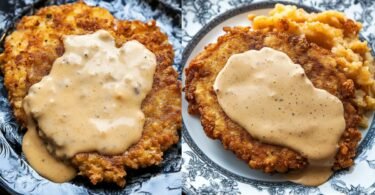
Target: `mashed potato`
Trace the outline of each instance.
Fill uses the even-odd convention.
[[[331,50],[336,57],[337,67],[345,73],[349,78],[353,79],[356,86],[356,104],[364,110],[371,110],[375,109],[375,101],[374,96],[375,92],[374,77],[374,61],[366,41],[359,41],[359,32],[362,26],[361,24],[352,20],[347,18],[343,13],[335,11],[326,11],[319,13],[306,13],[303,9],[299,9],[295,6],[277,4],[273,10],[269,14],[269,16],[248,16],[253,24],[253,28],[257,30],[272,31],[282,31],[305,36],[307,40],[327,49]]]

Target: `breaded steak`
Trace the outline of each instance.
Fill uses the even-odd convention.
[[[210,138],[220,140],[226,149],[233,151],[239,158],[247,162],[249,166],[256,169],[260,169],[267,173],[276,172],[285,172],[289,170],[296,170],[305,168],[308,163],[306,158],[289,148],[263,143],[255,139],[244,129],[229,118],[224,112],[220,106],[213,88],[213,84],[218,73],[224,66],[231,55],[244,52],[252,49],[259,50],[264,47],[269,47],[284,52],[291,58],[294,63],[300,64],[315,87],[323,89],[336,96],[343,102],[345,113],[346,129],[340,140],[338,153],[336,155],[336,160],[333,169],[335,170],[350,167],[353,163],[353,158],[356,152],[356,147],[362,135],[357,128],[362,116],[352,102],[355,90],[353,81],[349,79],[341,72],[335,68],[336,64],[335,59],[330,51],[308,42],[305,38],[298,36],[280,32],[275,32],[253,31],[246,27],[235,27],[233,28],[224,28],[226,34],[220,37],[216,43],[208,45],[200,54],[193,59],[185,70],[186,78],[186,83],[185,87],[186,97],[189,103],[189,113],[199,115],[205,132]]]
[[[5,78],[5,85],[8,91],[10,101],[16,118],[25,128],[26,116],[22,106],[22,101],[31,85],[38,82],[48,74],[55,59],[59,57],[64,53],[63,36],[68,35],[89,34],[101,29],[107,30],[115,37],[117,47],[130,40],[136,40],[143,44],[156,55],[157,65],[154,77],[152,89],[143,102],[142,109],[146,118],[142,137],[139,142],[128,149],[124,154],[113,156],[104,156],[97,153],[82,153],[75,155],[71,162],[79,170],[79,174],[88,177],[93,184],[103,181],[116,183],[120,186],[125,186],[126,169],[136,169],[153,165],[158,165],[162,161],[163,151],[167,150],[170,146],[178,142],[179,138],[178,132],[181,126],[181,89],[178,74],[172,66],[174,56],[173,49],[166,35],[159,30],[154,21],[143,23],[139,21],[126,21],[116,20],[106,9],[88,6],[81,2],[71,4],[47,7],[40,10],[34,15],[24,17],[18,24],[15,31],[5,39],[5,52],[0,56],[1,68]]]

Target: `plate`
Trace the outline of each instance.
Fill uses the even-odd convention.
[[[3,84],[3,78],[1,75],[0,80],[0,186],[8,192],[12,194],[52,194],[56,195],[61,194],[128,194],[132,193],[149,194],[181,194],[181,177],[180,173],[181,165],[181,145],[179,144],[172,147],[165,153],[163,161],[160,166],[156,166],[129,172],[127,176],[127,184],[125,188],[120,188],[114,185],[102,184],[95,186],[91,185],[86,179],[78,177],[71,182],[60,184],[54,183],[40,176],[29,166],[22,153],[21,148],[22,133],[12,114],[7,97],[6,91]],[[90,5],[96,5],[108,9],[116,18],[125,19],[147,21],[155,19],[162,30],[168,34],[170,42],[174,45],[175,51],[175,56],[180,56],[181,46],[179,39],[180,29],[180,12],[171,6],[166,6],[167,2],[159,3],[158,1],[136,0],[129,0],[125,1],[119,0],[110,1],[86,0],[85,2]],[[51,0],[47,1],[43,0],[36,1],[24,0],[9,0],[0,2],[0,30],[2,41],[4,37],[4,32],[11,31],[13,26],[19,18],[26,14],[30,14],[39,8],[47,5],[68,3],[73,1],[59,0]],[[179,58],[175,57],[175,67],[178,68]],[[169,2],[176,2],[175,0]]]
[[[358,148],[355,164],[351,169],[339,171],[334,174],[329,181],[318,187],[308,187],[283,180],[278,174],[266,174],[260,171],[249,168],[247,164],[243,161],[238,159],[232,152],[224,149],[220,141],[211,139],[206,136],[200,122],[199,117],[192,116],[187,113],[187,101],[183,97],[182,107],[183,123],[183,175],[184,183],[183,190],[188,194],[202,193],[203,191],[215,193],[222,192],[246,192],[246,194],[258,192],[283,193],[293,192],[306,193],[333,193],[347,190],[351,186],[375,186],[375,180],[358,179],[365,171],[369,178],[375,178],[375,153],[372,149],[374,144],[375,130],[375,124],[373,120],[373,114],[370,115],[370,128],[362,131],[363,138]],[[225,12],[212,20],[199,31],[190,41],[183,53],[182,64],[187,66],[192,59],[210,43],[216,42],[217,38],[224,34],[223,27],[228,26],[248,26],[250,23],[247,18],[247,14],[265,15],[272,9],[277,2],[263,2],[243,5]],[[287,2],[279,2],[286,4],[292,4],[304,9],[309,12],[318,12],[319,10],[309,6]],[[182,78],[184,84],[184,74]]]

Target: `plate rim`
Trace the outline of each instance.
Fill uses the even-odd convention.
[[[36,0],[30,4],[24,6],[21,12],[13,15],[9,21],[10,24],[5,27],[0,35],[0,47],[4,48],[5,38],[14,31],[16,26],[24,16],[30,16],[34,15],[36,11],[46,7],[76,3],[79,0],[67,0],[46,2],[46,0]],[[169,161],[166,158],[166,153],[176,149],[178,150],[179,164],[179,170],[170,172],[160,169],[160,172],[153,174],[149,171],[150,176],[145,180],[141,182],[148,182],[152,179],[160,175],[170,175],[167,177],[173,177],[180,179],[182,164],[181,142],[182,136],[181,132],[182,128],[177,130],[178,134],[179,142],[170,146],[168,149],[163,152],[163,158],[159,165],[154,165],[139,169],[132,169],[132,171],[137,171],[147,169],[153,169],[160,166],[164,163]],[[137,0],[139,2],[143,2],[151,8],[153,5],[155,9],[164,10],[163,14],[167,15],[168,12],[173,13],[177,16],[181,17],[182,13],[179,9],[175,9],[166,2],[161,0],[155,0],[159,5],[156,6],[147,1]],[[77,193],[98,194],[106,194],[108,191],[94,191],[97,186],[87,182],[90,180],[84,182],[80,182],[81,186],[74,183],[70,182],[64,182],[75,186],[82,187],[83,190]],[[16,187],[12,186],[5,182],[0,173],[0,194],[5,191],[5,194],[21,194]],[[115,19],[132,21],[139,20],[141,19],[131,19],[115,17],[111,10],[99,4],[102,1],[90,0],[81,0],[90,6],[103,8],[111,13]],[[4,130],[0,130],[0,142],[4,141],[3,145],[8,145],[6,149],[10,149],[14,151],[3,131]],[[178,61],[174,55],[172,66],[178,74],[181,74],[181,68],[174,68],[181,66],[181,63],[177,63]],[[163,33],[168,36],[168,42],[172,45],[174,54],[178,53],[174,50],[183,46],[176,47],[165,30],[164,32],[160,25],[157,25]],[[126,193],[126,188],[131,185],[125,185],[124,187],[120,187],[113,193],[119,193],[121,194]],[[4,75],[0,74],[0,83],[3,89],[8,93],[4,84]],[[18,156],[18,160],[26,162],[23,152]],[[175,189],[166,189],[171,191],[178,190],[178,194],[182,189],[182,183]],[[62,194],[66,193],[66,189],[59,189],[57,192]],[[38,173],[35,173],[45,180],[50,181]],[[10,110],[12,118],[14,119],[13,109]],[[151,20],[157,20],[154,18],[143,21],[145,23]],[[109,187],[102,189],[106,190],[113,190]],[[3,98],[9,101],[7,95]],[[125,177],[125,180],[128,181],[129,177]],[[93,6],[90,2],[96,2]],[[104,182],[101,182],[101,184],[108,185]],[[42,193],[47,193],[49,192],[42,191]],[[181,80],[179,77],[178,79],[179,83]],[[16,125],[20,125],[17,121]],[[1,121],[0,125],[4,124]],[[4,52],[1,50],[0,54]],[[35,193],[33,190],[31,194]],[[172,19],[171,15],[169,19]],[[64,184],[63,182],[58,184]],[[8,157],[3,159],[10,158]],[[56,193],[56,191],[52,192]],[[68,193],[72,191],[68,191]]]
[[[192,38],[185,47],[184,51],[183,51],[181,60],[182,74],[184,74],[188,59],[195,48],[208,32],[224,21],[241,14],[259,9],[273,8],[276,4],[293,5],[303,9],[308,12],[323,12],[320,9],[300,3],[280,0],[276,0],[274,1],[252,2],[243,4],[239,7],[232,8],[219,14],[201,28]],[[200,159],[211,166],[221,174],[242,183],[248,184],[256,186],[260,185],[270,187],[282,186],[285,187],[302,187],[308,189],[317,189],[319,186],[314,187],[306,186],[288,181],[264,181],[245,177],[232,172],[223,167],[222,167],[209,158],[198,146],[190,135],[185,124],[184,120],[182,120],[182,137],[187,144]],[[357,147],[355,159],[364,152],[364,149],[369,145],[371,140],[375,138],[375,125],[374,123],[375,119],[374,117],[370,124],[366,135]],[[336,171],[325,183],[342,174],[349,171],[349,169],[341,169],[343,170]],[[184,184],[182,188],[184,192],[188,193],[192,192]],[[360,39],[365,40],[365,38],[360,35]],[[374,57],[374,51],[372,53]],[[183,94],[184,99],[184,93]]]

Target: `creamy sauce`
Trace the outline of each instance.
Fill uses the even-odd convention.
[[[46,146],[42,139],[39,136],[35,127],[31,127],[29,126],[27,131],[23,138],[22,149],[28,162],[39,174],[48,179],[54,182],[60,183],[68,181],[72,179],[76,176],[76,170],[72,166],[68,165],[61,161],[57,159],[53,156],[47,151]]]
[[[156,65],[156,56],[138,41],[128,41],[120,48],[116,48],[114,38],[106,31],[100,30],[92,34],[68,36],[64,38],[65,54],[54,61],[50,74],[31,87],[23,102],[24,109],[29,117],[28,130],[23,142],[24,151],[27,159],[33,167],[40,173],[50,170],[50,167],[61,163],[56,161],[44,162],[44,168],[41,162],[31,163],[41,156],[47,158],[51,157],[38,138],[36,130],[30,131],[37,124],[40,135],[48,141],[48,151],[61,159],[68,159],[81,152],[97,152],[107,155],[119,154],[124,152],[141,138],[145,117],[141,109],[141,103],[151,89]],[[52,170],[48,178],[52,180],[56,173]]]
[[[333,164],[333,161],[327,161],[332,163],[324,166],[325,162],[323,162],[323,165],[318,164],[320,163],[315,163],[310,161],[310,163],[307,168],[303,170],[290,172],[285,177],[286,179],[295,183],[303,184],[307,186],[318,186],[322,184],[329,179],[333,172],[332,172],[331,168]]]
[[[338,142],[345,129],[344,111],[342,102],[336,97],[324,90],[315,88],[304,72],[301,66],[293,63],[285,53],[269,48],[264,48],[259,51],[252,50],[239,54],[232,55],[225,66],[220,72],[215,80],[214,87],[220,105],[229,117],[243,127],[254,137],[263,142],[289,147],[299,152],[309,160],[309,168],[299,173],[292,173],[289,180],[307,185],[317,185],[326,181],[331,174],[331,170],[338,147]]]

